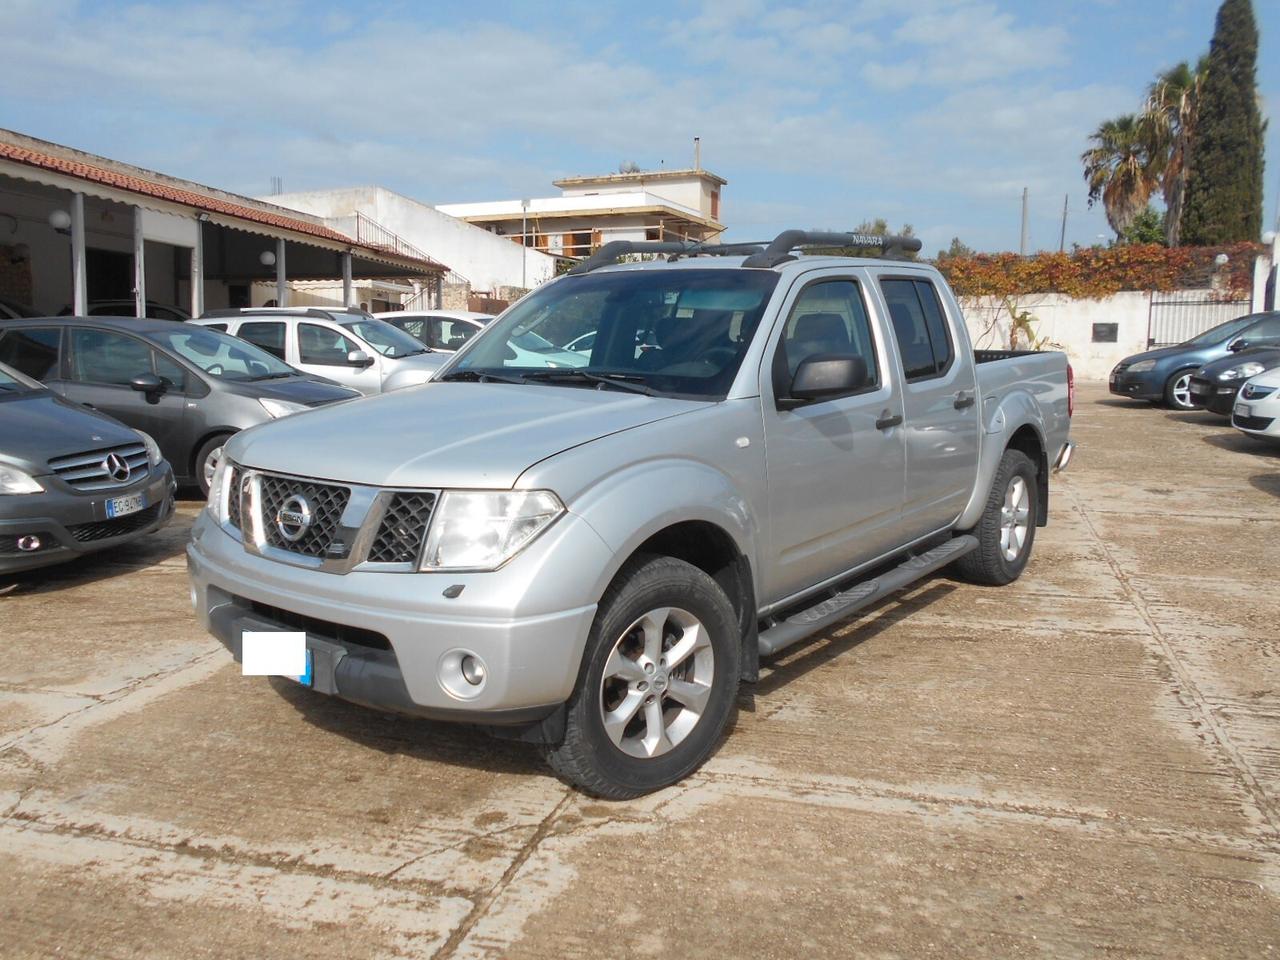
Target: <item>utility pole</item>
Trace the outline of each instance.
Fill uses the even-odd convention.
[[[1067,219],[1069,195],[1064,195],[1064,202],[1060,238],[1059,253],[1064,252],[1065,246],[1065,234]]]
[[[1020,255],[1025,257],[1026,253],[1028,225],[1028,188],[1024,187],[1022,194],[1021,225],[1020,250]]]
[[[701,170],[700,153],[700,137],[694,137],[694,148],[695,170]]]
[[[527,218],[528,208],[530,203],[529,199],[521,199],[522,215],[522,226],[520,243],[522,248],[522,279],[521,288],[527,291],[527,256],[528,252],[527,227]]]

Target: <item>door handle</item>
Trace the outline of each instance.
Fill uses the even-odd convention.
[[[887,430],[900,425],[903,421],[902,415],[898,414],[890,415],[889,411],[885,410],[875,424],[878,430]]]
[[[957,393],[954,400],[954,407],[957,409],[964,409],[974,405],[975,401],[975,396],[962,390]]]

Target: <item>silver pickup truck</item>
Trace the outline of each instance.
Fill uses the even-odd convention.
[[[1047,513],[1049,474],[1070,459],[1071,372],[1061,352],[973,352],[959,305],[935,268],[892,256],[914,242],[895,238],[881,259],[794,255],[806,244],[871,245],[882,238],[787,231],[765,247],[614,243],[510,308],[423,386],[279,420],[231,438],[187,552],[198,618],[240,659],[244,631],[305,631],[308,669],[301,679],[316,691],[384,710],[469,722],[543,746],[555,771],[588,792],[613,799],[635,796],[679,781],[708,758],[727,724],[740,683],[756,679],[760,661],[943,566],[978,584],[1004,585],[1022,574]],[[531,331],[559,345],[595,332],[589,364],[570,368],[511,349],[510,341]],[[655,262],[617,263],[623,253],[666,253]]]

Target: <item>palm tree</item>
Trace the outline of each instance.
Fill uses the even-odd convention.
[[[1189,172],[1188,158],[1195,133],[1199,97],[1207,67],[1207,58],[1202,57],[1193,70],[1185,61],[1160,74],[1150,88],[1139,122],[1147,128],[1146,137],[1151,146],[1153,171],[1158,177],[1166,206],[1165,237],[1167,245],[1176,247],[1180,238],[1180,223]]]
[[[1160,163],[1153,161],[1152,130],[1139,116],[1128,114],[1103,122],[1089,138],[1094,145],[1081,155],[1085,178],[1089,188],[1088,201],[1090,208],[1101,198],[1109,224],[1119,238],[1137,215],[1145,209],[1149,199],[1159,184]]]

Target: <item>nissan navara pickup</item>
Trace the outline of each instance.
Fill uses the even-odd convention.
[[[740,683],[756,680],[761,661],[944,566],[976,584],[1005,585],[1023,573],[1048,513],[1049,475],[1071,459],[1072,376],[1062,352],[974,351],[957,300],[936,268],[901,257],[920,248],[913,239],[787,231],[765,246],[615,242],[514,305],[475,336],[426,385],[249,429],[230,438],[188,550],[193,602],[201,622],[240,659],[245,631],[305,631],[307,670],[300,680],[315,691],[383,710],[477,724],[541,746],[555,771],[586,792],[609,798],[635,797],[681,780],[708,759],[727,725]],[[561,346],[594,332],[586,365],[563,367],[512,347],[528,332]],[[881,257],[806,256],[793,251],[812,244],[885,248]],[[642,262],[617,262],[638,252],[661,256]]]

